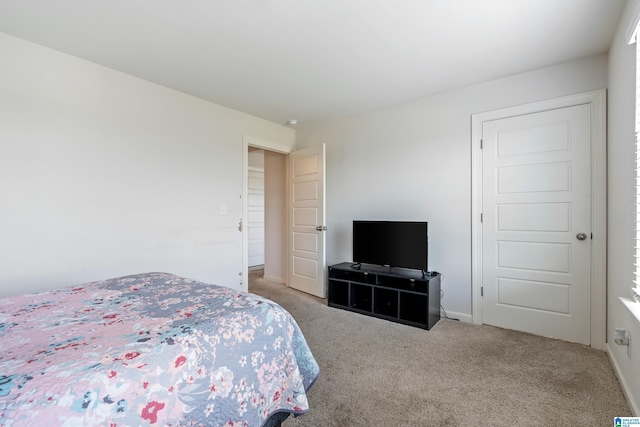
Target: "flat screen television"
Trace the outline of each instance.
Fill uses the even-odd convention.
[[[353,220],[353,262],[357,264],[361,263],[421,270],[425,273],[428,269],[428,222],[400,221],[375,221]]]

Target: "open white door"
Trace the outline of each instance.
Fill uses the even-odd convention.
[[[325,229],[325,143],[320,146],[303,149],[289,154],[289,201],[288,205],[289,213],[289,278],[288,285],[294,288],[322,298],[326,297],[325,284]]]

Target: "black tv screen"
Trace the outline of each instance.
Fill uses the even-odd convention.
[[[353,262],[422,270],[427,272],[428,258],[428,222],[396,221],[370,221],[354,220],[353,225]]]

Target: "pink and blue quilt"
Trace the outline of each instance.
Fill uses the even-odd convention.
[[[302,414],[309,410],[306,392],[318,376],[319,368],[295,320],[280,305],[261,297],[164,273],[149,273],[118,278],[40,293],[0,299],[0,426],[234,426],[259,427],[272,415],[279,412]]]

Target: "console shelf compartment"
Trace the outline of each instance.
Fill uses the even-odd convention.
[[[356,312],[426,329],[432,328],[440,319],[440,288],[441,274],[434,272],[423,275],[420,271],[361,264],[342,263],[327,267],[329,271],[328,290],[328,305],[334,307]]]

